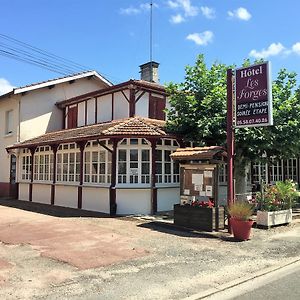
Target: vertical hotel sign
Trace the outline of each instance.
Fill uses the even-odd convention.
[[[272,110],[272,90],[270,74],[270,65],[269,61],[264,63],[254,65],[244,68],[235,69],[235,127],[253,127],[273,125]]]

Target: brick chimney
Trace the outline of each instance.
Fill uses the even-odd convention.
[[[140,65],[141,80],[149,81],[150,82],[159,83],[158,69],[159,63],[152,61],[151,61],[144,64]]]

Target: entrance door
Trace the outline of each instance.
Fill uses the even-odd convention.
[[[10,158],[10,197],[17,198],[18,194],[18,186],[16,182],[16,171],[17,159],[15,155],[13,153]]]

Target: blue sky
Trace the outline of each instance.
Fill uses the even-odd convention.
[[[197,55],[203,52],[209,65],[215,61],[230,64],[240,65],[245,58],[264,58],[271,61],[274,76],[281,67],[300,73],[300,20],[299,16],[300,2],[295,0],[276,1],[268,0],[255,1],[221,0],[153,0],[153,59],[161,64],[159,70],[161,83],[182,81],[184,77],[184,67],[189,64],[193,64]],[[0,34],[4,34],[29,44],[97,70],[115,83],[125,81],[131,78],[139,78],[139,65],[149,61],[149,1],[131,0],[16,0],[1,0]],[[60,76],[52,72],[4,57],[0,55],[0,91],[11,86],[19,86]]]

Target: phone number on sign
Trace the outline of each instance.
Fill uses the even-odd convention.
[[[249,119],[239,120],[237,121],[237,125],[250,125],[254,124],[267,123],[268,121],[268,119],[266,118],[252,118],[254,119]]]

